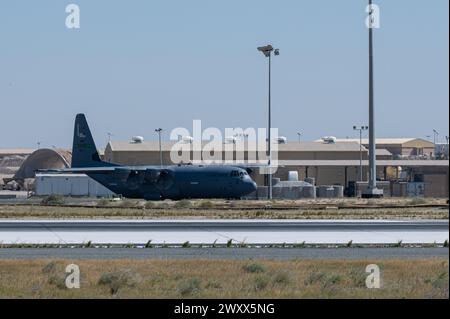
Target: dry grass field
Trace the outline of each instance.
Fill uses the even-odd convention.
[[[115,260],[103,261],[56,261],[42,260],[24,261],[8,260],[0,261],[0,298],[188,298],[363,298],[449,298],[449,268],[448,260],[428,260],[396,261],[392,260],[374,261],[213,261],[206,260],[190,261],[130,261]],[[65,266],[73,262],[79,265],[81,273],[81,289],[66,289],[65,284]],[[366,276],[365,267],[373,262],[381,268],[381,289],[367,289],[365,283]]]
[[[449,219],[448,206],[445,199],[384,199],[380,200],[338,199],[285,201],[235,201],[213,200],[191,200],[155,202],[149,202],[133,200],[124,200],[117,202],[105,200],[97,200],[75,205],[64,203],[64,199],[58,199],[58,203],[54,205],[29,204],[25,205],[0,205],[0,218],[91,218],[161,218],[170,219],[197,218],[220,219],[238,219],[242,218],[253,219]]]

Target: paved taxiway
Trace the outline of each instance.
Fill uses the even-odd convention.
[[[2,220],[0,224],[0,242],[6,244],[16,244],[27,243],[34,244],[53,243],[70,244],[87,242],[111,244],[145,243],[150,240],[154,243],[169,243],[174,244],[188,241],[192,243],[225,243],[230,239],[234,242],[244,242],[250,244],[305,243],[345,243],[349,242],[367,244],[391,244],[400,241],[407,243],[442,243],[449,238],[449,220],[416,220],[394,221],[366,220],[233,220]]]
[[[448,220],[422,220],[416,221],[412,220],[398,221],[363,220],[60,220],[5,220],[0,222],[0,231],[8,230],[25,231],[34,231],[36,230],[45,231],[49,229],[56,231],[177,231],[197,231],[201,230],[218,231],[339,231],[437,231],[448,230],[449,224]]]
[[[0,259],[66,259],[70,260],[101,259],[149,259],[162,260],[181,259],[238,260],[258,259],[277,260],[313,259],[336,260],[340,259],[363,260],[396,259],[417,259],[440,258],[449,260],[449,248],[155,248],[151,249],[137,248],[37,248],[31,249],[25,248],[9,249],[0,249]]]

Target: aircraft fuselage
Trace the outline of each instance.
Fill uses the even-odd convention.
[[[156,166],[140,167],[118,166],[107,171],[99,172],[86,172],[86,174],[115,193],[128,198],[143,198],[149,200],[171,199],[176,200],[184,198],[240,198],[253,192],[256,190],[256,184],[244,169],[230,166],[201,166],[186,165],[182,166],[169,166],[161,168]]]

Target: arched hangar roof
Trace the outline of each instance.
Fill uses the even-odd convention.
[[[70,166],[72,156],[70,152],[65,150],[55,149],[38,149],[30,155],[27,158],[16,173],[14,177],[15,180],[23,180],[27,178],[34,178],[36,170],[43,169],[52,169],[69,168]]]

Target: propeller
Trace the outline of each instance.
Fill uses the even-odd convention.
[[[170,188],[173,185],[174,181],[173,174],[171,171],[163,169],[160,172],[156,185],[160,190],[166,190]]]

